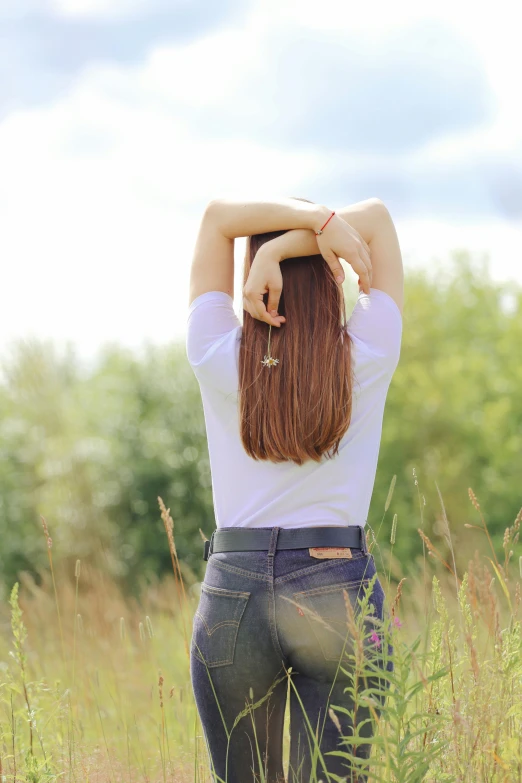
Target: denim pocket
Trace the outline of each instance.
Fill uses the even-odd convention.
[[[250,596],[250,592],[235,591],[210,586],[202,582],[200,599],[194,618],[191,645],[191,654],[210,668],[233,664],[238,631],[241,619]]]
[[[345,590],[353,610],[354,618],[358,619],[361,609],[360,604],[371,581],[371,577],[322,586],[294,593],[294,599],[304,612],[325,660],[330,661],[339,661],[344,650],[344,655],[352,655],[354,648],[353,644],[354,640],[348,624],[348,613],[343,592]],[[364,644],[367,648],[372,645],[371,634],[373,629],[380,636],[380,628],[383,616],[385,594],[380,581],[375,577],[373,589],[369,597],[367,609],[362,625],[358,625],[365,638]]]

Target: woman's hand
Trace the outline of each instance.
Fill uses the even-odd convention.
[[[370,248],[358,232],[348,223],[337,215],[334,215],[329,221],[325,228],[324,233],[316,237],[320,253],[333,270],[340,267],[339,258],[343,258],[353,269],[358,276],[361,285],[364,292],[369,294],[372,280],[372,269],[370,253]]]
[[[257,252],[252,263],[248,277],[243,290],[243,308],[255,318],[278,327],[287,320],[282,316],[276,316],[283,285],[280,261],[269,249],[270,242],[266,242]],[[269,293],[267,308],[264,303],[263,295]]]

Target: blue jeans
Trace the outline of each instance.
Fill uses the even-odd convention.
[[[319,746],[328,772],[343,776],[351,783],[364,783],[367,779],[363,773],[357,778],[348,759],[325,752],[347,750],[358,758],[368,759],[372,747],[359,738],[373,736],[372,721],[357,727],[359,745],[343,740],[328,710],[333,704],[345,708],[347,712],[334,711],[345,738],[353,736],[353,700],[348,689],[355,685],[353,674],[355,649],[349,629],[343,588],[357,618],[365,587],[376,573],[374,558],[366,549],[352,549],[352,559],[315,559],[307,549],[275,550],[278,528],[273,526],[269,550],[215,553],[210,554],[193,623],[190,657],[191,681],[215,783],[258,783],[263,769],[266,783],[285,783],[283,768],[283,726],[288,691],[290,695],[290,738],[288,783],[309,783],[315,743]],[[382,624],[371,623],[371,615],[383,621],[387,615],[382,585],[376,575],[369,601],[375,607],[368,606],[363,622],[365,660],[372,658],[378,667],[393,671],[392,647],[370,641],[373,628],[379,635]],[[380,685],[373,700],[381,706],[386,689],[384,681],[367,676],[366,683]],[[356,714],[357,725],[372,717],[369,709],[359,703]],[[325,768],[316,757],[316,779],[326,781]],[[318,738],[314,743],[307,720]]]

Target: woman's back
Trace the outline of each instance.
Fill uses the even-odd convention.
[[[277,463],[252,459],[246,453],[240,439],[238,415],[238,361],[242,327],[234,311],[232,297],[221,291],[209,291],[194,299],[189,308],[186,345],[188,359],[199,382],[204,410],[212,477],[213,497],[217,527],[264,527],[276,524],[285,528],[328,525],[365,525],[375,479],[387,390],[399,360],[402,334],[402,316],[397,304],[389,294],[377,288],[371,288],[369,295],[361,292],[347,324],[347,330],[352,340],[354,377],[353,406],[349,428],[343,438],[336,456],[298,465],[291,461]]]

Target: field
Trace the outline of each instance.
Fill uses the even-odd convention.
[[[211,779],[204,741],[193,699],[189,671],[191,624],[198,598],[198,585],[177,558],[173,519],[159,497],[166,544],[172,557],[173,575],[145,588],[139,601],[125,597],[111,578],[77,560],[73,575],[53,566],[52,524],[42,517],[42,546],[47,548],[49,565],[37,581],[24,572],[12,587],[9,604],[1,607],[0,666],[1,781],[44,781],[209,783]],[[495,781],[509,783],[522,780],[522,658],[520,624],[522,558],[515,558],[522,512],[506,530],[502,542],[491,541],[478,499],[468,490],[477,518],[477,525],[466,524],[474,555],[463,574],[455,572],[455,554],[448,524],[446,558],[418,527],[424,553],[416,579],[402,578],[393,554],[398,525],[394,515],[389,542],[376,539],[371,546],[393,620],[386,632],[393,636],[395,666],[385,708],[378,723],[370,780],[400,783],[407,781]],[[319,759],[315,781],[327,781]],[[385,542],[388,562],[380,561]],[[390,503],[393,481],[384,511]],[[285,761],[289,745],[285,736]]]

